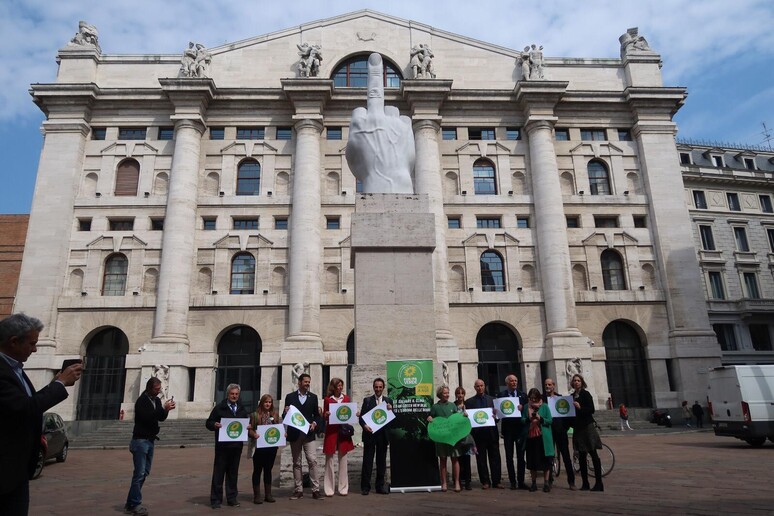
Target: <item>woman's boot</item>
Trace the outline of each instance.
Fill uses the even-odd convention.
[[[272,496],[271,492],[272,488],[271,484],[266,483],[268,484],[264,484],[265,494],[265,501],[269,503],[273,503],[276,501],[275,500]]]
[[[260,486],[261,485],[257,484],[253,486],[253,503],[256,504],[261,504],[263,503],[261,499],[260,492]]]

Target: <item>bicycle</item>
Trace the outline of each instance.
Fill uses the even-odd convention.
[[[602,448],[598,453],[600,460],[603,477],[607,476],[614,468],[616,460],[613,451],[608,445],[603,443]],[[553,459],[553,469],[554,477],[556,477],[560,474],[562,458],[557,454]],[[579,452],[573,448],[573,468],[576,473],[580,473]],[[596,473],[590,455],[587,455],[587,459],[588,471],[592,474]]]

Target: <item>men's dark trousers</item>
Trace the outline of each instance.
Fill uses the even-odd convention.
[[[217,447],[216,445],[211,490],[211,496],[210,500],[212,505],[220,505],[223,501],[223,484],[225,476],[226,494],[226,498],[229,503],[235,503],[237,500],[237,486],[239,466],[242,447]]]
[[[523,443],[521,439],[515,438],[511,436],[503,436],[508,474],[511,485],[517,484],[519,487],[524,485],[526,467]],[[514,470],[514,450],[516,454],[516,470]]]
[[[563,461],[568,483],[568,485],[575,485],[575,474],[571,454],[569,448],[569,440],[566,432],[558,432],[554,434],[555,442],[555,449],[557,456],[560,456]],[[551,473],[551,477],[553,480],[553,467]]]
[[[0,495],[0,515],[5,516],[27,516],[29,509],[29,481],[25,480],[8,492]],[[6,486],[0,486],[3,490]]]
[[[377,442],[371,440],[364,442],[364,446],[361,481],[361,491],[370,491],[371,487],[371,477],[373,469],[374,455],[376,459],[376,477],[375,486],[377,491],[381,491],[385,489],[386,458],[388,443]]]
[[[501,460],[498,439],[492,439],[491,436],[477,438],[474,434],[477,450],[476,461],[480,482],[483,484],[488,484],[495,486],[501,484]],[[490,467],[491,469],[491,477],[490,474]]]

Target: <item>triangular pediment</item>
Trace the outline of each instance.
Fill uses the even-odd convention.
[[[626,232],[619,230],[612,229],[605,231],[596,231],[588,236],[582,241],[584,245],[610,248],[615,247],[623,247],[629,245],[634,245],[638,244],[638,240]]]
[[[473,233],[462,242],[463,246],[470,247],[484,247],[489,248],[519,246],[519,240],[503,230],[496,230],[497,232],[486,233],[480,232]]]
[[[113,252],[124,251],[135,249],[139,249],[147,247],[147,243],[134,235],[126,235],[117,237],[106,235],[101,235],[89,243],[85,246],[90,249],[113,251]]]
[[[246,142],[232,142],[221,149],[221,153],[225,155],[234,155],[252,157],[267,154],[274,154],[278,151],[276,148],[264,142],[260,141],[255,142],[250,141]]]
[[[158,149],[145,142],[137,141],[139,142],[115,142],[109,145],[100,151],[102,155],[113,155],[131,157],[135,156],[154,155],[158,153]]]
[[[619,155],[623,153],[623,150],[611,142],[583,142],[574,147],[569,152],[574,155],[581,155],[585,156],[592,155],[597,158],[604,156]]]

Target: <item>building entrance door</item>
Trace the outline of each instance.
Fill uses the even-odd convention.
[[[605,364],[609,388],[614,405],[624,404],[628,407],[652,407],[652,394],[643,344],[635,329],[627,323],[620,321],[615,321],[606,327],[603,333],[603,340],[607,356]]]
[[[125,359],[129,349],[127,336],[119,328],[106,328],[92,337],[87,347],[76,416],[77,420],[107,420],[118,419],[123,399],[126,373],[125,368]]]
[[[520,367],[518,353],[520,345],[519,339],[510,328],[500,323],[489,323],[481,328],[476,339],[479,360],[478,371],[479,378],[483,379],[487,386],[488,394],[495,396],[505,388],[504,378],[509,374],[515,374],[520,377]]]

